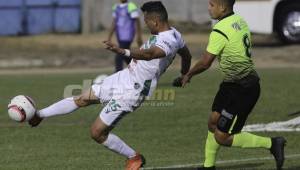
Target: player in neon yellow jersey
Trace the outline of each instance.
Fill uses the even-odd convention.
[[[212,18],[219,20],[213,29],[210,35],[207,50],[200,60],[184,77],[182,83],[183,87],[187,84],[194,75],[201,73],[210,67],[215,58],[218,58],[220,69],[224,76],[223,82],[221,84],[218,92],[215,97],[212,107],[212,112],[209,117],[208,128],[209,129],[205,147],[205,160],[203,169],[215,169],[215,159],[220,145],[229,147],[252,148],[265,148],[270,150],[276,161],[277,169],[281,169],[284,162],[284,148],[286,141],[283,137],[278,137],[272,138],[259,136],[249,133],[241,131],[246,121],[248,116],[254,107],[260,95],[260,90],[259,77],[254,68],[253,62],[251,58],[251,36],[247,24],[242,17],[233,12],[233,7],[236,0],[209,0],[209,12]]]

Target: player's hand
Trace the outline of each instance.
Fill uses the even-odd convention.
[[[183,88],[184,88],[186,84],[190,82],[191,78],[191,76],[188,76],[187,74],[183,76],[182,81],[181,83]]]
[[[179,77],[177,77],[177,78],[173,80],[172,85],[172,86],[177,87],[182,87],[182,81],[183,77],[181,76]]]
[[[105,44],[105,49],[106,49],[118,54],[125,54],[125,50],[120,48],[115,44],[110,41],[103,41],[104,46]]]

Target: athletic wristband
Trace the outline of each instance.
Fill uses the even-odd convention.
[[[125,50],[125,54],[123,54],[127,57],[130,57],[130,50],[126,49],[123,50]]]

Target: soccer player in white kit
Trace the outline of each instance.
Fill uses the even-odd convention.
[[[91,136],[95,141],[109,149],[127,158],[126,170],[137,170],[145,164],[145,158],[129,146],[117,136],[110,132],[120,119],[125,115],[134,111],[144,101],[145,97],[150,96],[156,87],[160,77],[166,70],[172,62],[177,53],[182,57],[182,65],[181,72],[184,76],[189,70],[191,62],[191,55],[180,33],[174,28],[169,26],[168,19],[168,14],[163,4],[159,1],[152,1],[144,4],[141,8],[144,14],[144,19],[145,23],[150,30],[152,35],[144,45],[139,49],[134,50],[122,49],[110,42],[106,41],[104,43],[107,49],[115,53],[124,55],[133,59],[127,68],[112,75],[104,79],[101,84],[95,84],[88,90],[79,96],[64,99],[44,109],[38,111],[34,117],[29,123],[32,126],[37,126],[44,118],[71,113],[79,108],[94,104],[101,103],[106,104],[91,127]]]

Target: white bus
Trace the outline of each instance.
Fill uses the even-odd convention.
[[[235,11],[245,18],[249,25],[252,32],[267,34],[277,33],[282,41],[289,43],[293,43],[300,42],[300,0],[237,0],[235,7]]]

